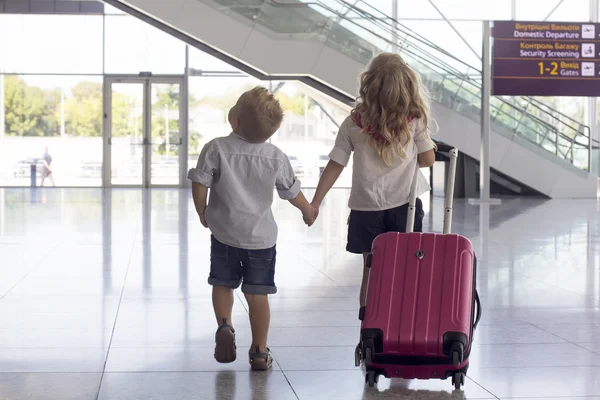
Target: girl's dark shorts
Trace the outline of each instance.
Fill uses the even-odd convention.
[[[381,211],[361,211],[351,210],[348,225],[348,236],[347,251],[356,254],[370,253],[373,241],[378,235],[389,232],[405,232],[408,210],[408,203],[392,209]],[[422,232],[422,226],[424,215],[422,200],[417,199],[416,204],[416,211],[414,228],[414,232]]]

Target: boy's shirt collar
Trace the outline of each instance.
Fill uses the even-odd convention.
[[[246,142],[251,142],[239,134],[235,132],[232,131],[230,135],[231,136]]]

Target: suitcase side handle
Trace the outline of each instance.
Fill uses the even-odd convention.
[[[482,315],[482,310],[480,298],[477,290],[475,290],[475,299],[477,311],[474,323],[473,331],[474,329],[475,331],[481,319]]]
[[[448,234],[451,232],[453,203],[458,151],[456,148],[453,147],[448,151],[450,158],[447,187],[445,199],[443,226],[443,234]],[[420,172],[419,164],[417,159],[415,170],[412,178],[406,228],[406,233],[412,233],[414,229],[414,223],[415,219],[417,194],[416,193],[418,180]]]

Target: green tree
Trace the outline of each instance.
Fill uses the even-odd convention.
[[[160,144],[159,149],[159,153],[163,155],[167,153],[167,133],[168,135],[168,142],[171,144],[179,143],[180,139],[179,124],[180,93],[173,84],[166,87],[161,87],[156,93],[156,99],[152,105],[152,139]],[[176,155],[176,149],[170,148],[170,155]]]
[[[205,96],[199,99],[190,99],[190,107],[193,107],[203,105],[208,105],[224,111],[226,117],[227,117],[227,113],[236,103],[241,94],[255,86],[251,84],[245,84],[237,88],[231,90],[223,94],[215,96]]]
[[[70,135],[87,137],[94,136],[102,136],[102,83],[83,81],[74,86],[71,92],[71,97],[65,103],[65,108],[66,130]]]
[[[276,97],[279,101],[284,111],[290,112],[293,114],[303,116],[305,113],[305,99],[303,94],[299,93],[291,97],[284,93],[280,92],[276,94]],[[311,102],[308,103],[308,109],[311,110],[313,106]]]
[[[38,125],[40,131],[42,131],[44,136],[55,136],[60,135],[60,122],[61,118],[60,114],[61,100],[61,89],[53,89],[49,90],[43,91],[44,101],[44,113]]]
[[[23,80],[16,76],[5,76],[5,130],[7,135],[24,136],[42,136],[45,132],[41,128],[43,125],[42,121],[46,111],[44,93],[41,89],[28,86]]]
[[[112,136],[121,137],[136,134],[136,130],[140,134],[142,125],[141,106],[138,102],[138,99],[119,92],[112,92]]]

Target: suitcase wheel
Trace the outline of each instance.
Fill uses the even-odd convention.
[[[375,371],[368,371],[366,375],[366,383],[368,383],[369,387],[373,387],[378,383],[378,379],[379,377],[376,373]]]
[[[369,364],[372,364],[373,362],[373,347],[369,346],[367,347],[365,347],[365,353],[364,357],[365,361]]]
[[[455,366],[458,366],[463,363],[464,359],[464,345],[460,342],[453,342],[451,347],[452,361]]]
[[[457,391],[461,389],[461,386],[464,386],[465,378],[465,374],[461,372],[456,372],[452,377],[452,383]]]

